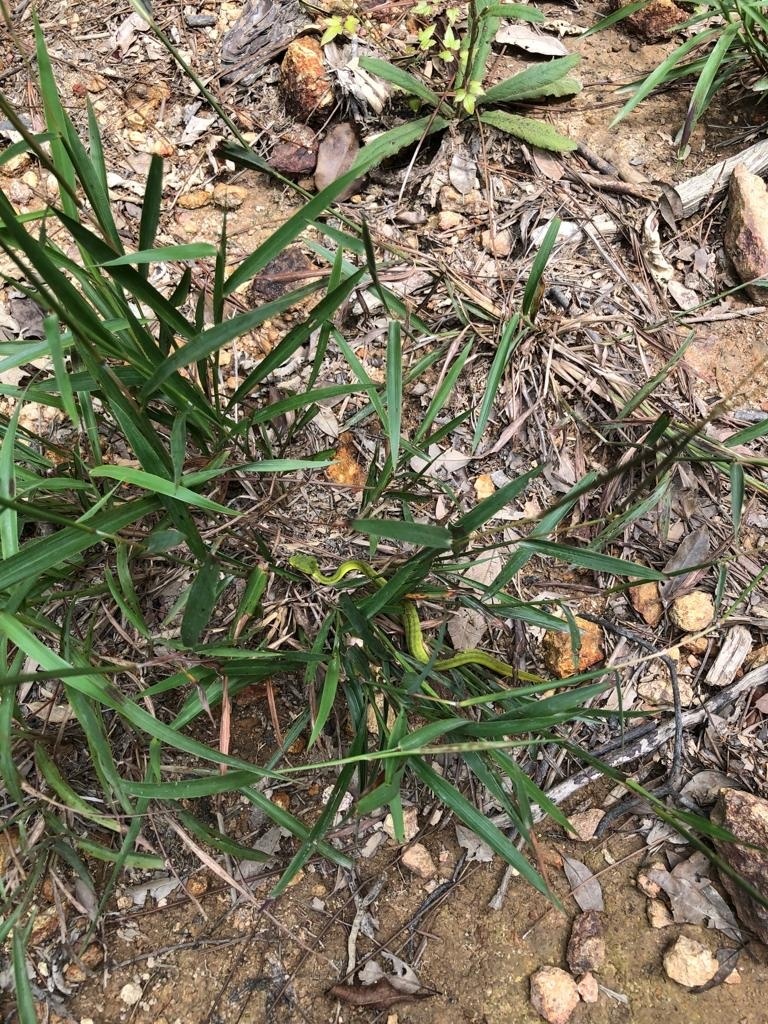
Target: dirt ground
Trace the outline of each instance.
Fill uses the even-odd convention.
[[[715,1020],[730,1024],[763,1024],[767,965],[751,947],[738,958],[739,981],[694,994],[664,977],[662,954],[682,931],[714,951],[734,943],[701,924],[652,928],[646,917],[647,900],[634,883],[638,868],[650,855],[644,835],[632,833],[633,818],[626,829],[585,845],[567,840],[555,828],[544,828],[538,836],[552,885],[564,901],[562,914],[519,878],[513,879],[501,910],[487,909],[504,869],[496,860],[489,864],[470,863],[449,887],[460,853],[451,821],[422,822],[425,842],[438,866],[438,878],[427,886],[401,865],[399,849],[388,839],[371,858],[359,860],[354,881],[324,862],[313,861],[285,896],[273,904],[266,895],[277,871],[253,887],[253,902],[237,898],[207,871],[192,877],[189,897],[148,898],[145,907],[112,906],[99,932],[105,958],[56,1010],[43,1009],[48,1018],[97,1024],[210,1024],[367,1021],[395,1024],[530,1024],[541,1019],[530,1004],[529,977],[542,964],[562,966],[575,904],[561,871],[563,853],[586,862],[598,875],[604,895],[607,957],[598,1002],[577,1007],[573,1024],[654,1024],[665,1017],[690,1024]],[[149,46],[149,58],[124,65],[132,77],[123,81],[121,60],[107,45],[114,26],[128,13],[120,3],[96,12],[90,4],[41,4],[42,25],[54,52],[54,65],[73,109],[82,112],[82,92],[98,66],[106,84],[91,94],[105,129],[106,154],[123,181],[115,184],[126,232],[135,229],[141,209],[124,183],[147,166],[147,150],[168,151],[168,182],[182,194],[203,192],[218,174],[207,139],[179,146],[180,121],[167,115],[181,103],[172,91],[179,82],[164,54]],[[631,165],[652,181],[676,182],[741,148],[732,127],[739,114],[715,107],[684,165],[675,161],[672,136],[684,117],[687,95],[681,88],[653,99],[615,129],[607,126],[618,108],[612,87],[655,67],[672,44],[639,45],[621,31],[608,31],[584,41],[567,40],[583,57],[584,93],[552,115],[558,127],[617,165]],[[693,329],[696,335],[686,355],[692,395],[701,403],[739,390],[740,401],[767,411],[766,318],[760,314],[751,319],[713,320],[685,325],[668,321],[662,333],[669,352]],[[356,909],[349,885],[363,893],[377,880],[384,886],[371,907],[376,933],[358,939],[357,960],[372,952],[389,969],[379,944],[414,968],[429,997],[377,1011],[339,1004],[327,991],[347,974],[347,942]],[[249,190],[243,204],[228,214],[233,260],[248,254],[288,214],[294,202],[264,175],[239,172],[228,180]],[[218,240],[222,212],[213,206],[186,208],[180,199],[167,211],[162,230],[170,241]],[[621,273],[639,290],[650,320],[669,315],[666,297],[638,273],[629,253],[617,247]],[[0,185],[30,208],[46,183],[28,168],[0,172]],[[228,354],[232,373],[273,341],[276,328],[272,324]],[[190,57],[210,66],[215,59],[220,27],[184,38]],[[573,278],[605,275],[607,259],[601,247],[585,246]],[[435,884],[447,886],[442,903],[421,917],[414,932],[407,926]],[[589,3],[579,10],[567,9],[568,20],[583,28],[605,11]],[[714,231],[709,214],[684,226],[697,243]],[[238,4],[212,4],[231,23]],[[156,3],[156,14],[173,20],[171,3]],[[542,4],[550,17],[563,17],[563,5]],[[269,730],[264,716],[249,719],[248,728]],[[25,95],[23,73],[8,89]],[[510,169],[510,174],[534,177],[527,165]],[[660,356],[650,347],[650,368],[658,368]],[[592,804],[592,797],[583,795],[573,811]],[[613,198],[600,198],[607,211],[617,209]]]
[[[317,863],[278,905],[263,904],[263,890],[256,890],[256,905],[232,905],[228,892],[202,899],[207,922],[188,900],[172,907],[120,914],[106,928],[111,967],[108,976],[82,987],[69,1007],[77,1020],[90,1019],[107,1024],[130,1021],[140,1024],[236,1024],[277,1024],[375,1020],[403,1024],[532,1024],[541,1019],[529,1003],[529,976],[542,965],[562,965],[575,907],[554,867],[551,876],[566,909],[562,914],[519,879],[513,881],[501,911],[487,909],[501,874],[498,865],[473,865],[438,910],[421,922],[417,936],[399,931],[426,897],[424,886],[395,863],[396,851],[391,845],[384,854],[361,866],[361,886],[384,878],[383,897],[374,904],[379,936],[401,958],[416,965],[421,982],[435,995],[382,1013],[341,1007],[326,990],[345,974],[348,927],[355,913],[346,883],[334,894],[335,872]],[[664,951],[683,933],[715,951],[722,944],[717,932],[690,925],[653,929],[646,920],[646,900],[633,881],[647,854],[645,843],[630,833],[585,845],[550,834],[542,835],[543,846],[554,866],[560,853],[586,861],[599,878],[605,901],[607,958],[598,978],[604,988],[596,1005],[581,1004],[572,1017],[574,1024],[655,1024],[662,1014],[689,1024],[716,1019],[741,1024],[762,1024],[768,966],[745,951],[738,960],[739,985],[721,985],[697,996],[665,978],[661,967]],[[141,1002],[129,1009],[120,999],[121,988],[131,981],[141,987]],[[427,845],[435,854],[442,848],[446,831],[438,831]],[[450,867],[458,854],[452,847],[447,863]],[[412,950],[422,948],[422,956],[414,961]]]

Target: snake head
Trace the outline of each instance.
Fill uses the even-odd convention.
[[[300,553],[297,553],[289,558],[289,565],[307,575],[312,576],[320,571],[317,559],[312,556]]]

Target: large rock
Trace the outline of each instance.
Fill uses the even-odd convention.
[[[656,42],[669,38],[675,31],[688,17],[687,13],[672,0],[652,0],[648,4],[623,20],[622,24],[631,32],[646,42]],[[629,5],[633,0],[615,0],[613,7],[618,9]]]
[[[323,121],[334,102],[332,83],[323,58],[323,53],[318,40],[310,36],[303,36],[292,41],[288,47],[282,62],[280,83],[287,108],[303,121]]]
[[[688,988],[700,987],[713,979],[719,970],[719,962],[704,945],[682,934],[663,956],[664,970],[671,979]]]
[[[768,820],[768,801],[743,791],[732,789],[724,789],[720,793],[711,816],[713,822],[724,827],[734,836],[738,843],[715,841],[717,851],[730,867],[740,875],[764,897],[768,899]],[[724,873],[720,872],[721,882],[731,897],[738,919],[757,936],[762,943],[768,944],[768,909],[754,900],[737,882]]]
[[[580,1000],[578,989],[575,981],[566,971],[554,966],[546,966],[539,969],[531,978],[531,1002],[536,1011],[550,1024],[566,1024]]]
[[[745,166],[740,164],[735,167],[730,180],[728,217],[724,238],[725,249],[741,280],[745,282],[761,278],[768,278],[768,191],[765,183],[759,176],[748,171]],[[753,286],[748,286],[746,290],[753,301],[763,304],[768,302],[768,286]]]
[[[581,644],[578,654],[578,665],[574,660],[571,635],[569,631],[550,630],[545,633],[542,644],[545,664],[550,672],[559,678],[565,678],[576,673],[584,672],[604,659],[602,632],[599,625],[576,616],[575,621],[580,632]]]
[[[570,970],[576,975],[599,970],[604,965],[606,952],[602,915],[597,911],[591,910],[578,915],[573,923],[567,950],[567,959]]]

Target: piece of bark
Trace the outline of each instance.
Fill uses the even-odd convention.
[[[734,168],[741,163],[752,173],[760,174],[768,168],[768,140],[763,140],[730,158],[719,162],[700,174],[676,185],[672,191],[680,201],[682,218],[688,218],[701,207],[703,203],[727,188]]]
[[[752,648],[752,637],[747,627],[736,625],[729,630],[722,644],[718,654],[706,677],[707,684],[711,686],[722,687],[728,686],[734,679]]]

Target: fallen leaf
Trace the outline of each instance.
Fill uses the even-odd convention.
[[[741,933],[733,913],[723,898],[715,888],[707,874],[709,863],[704,854],[694,853],[691,857],[679,864],[670,872],[660,868],[649,869],[647,873],[649,879],[659,885],[668,896],[673,917],[676,923],[704,924],[708,927],[716,929],[737,941],[741,941]]]
[[[493,852],[490,847],[473,832],[469,829],[462,825],[456,824],[456,833],[458,845],[467,851],[466,861],[489,862],[493,860]]]
[[[503,23],[498,29],[495,36],[495,42],[515,46],[529,53],[545,56],[564,56],[570,52],[560,40],[551,36],[544,34],[525,24]]]
[[[666,573],[674,573],[679,574],[682,570],[705,563],[710,553],[710,539],[707,527],[702,526],[685,536],[679,545],[675,553],[669,560],[662,570]],[[683,573],[663,583],[660,587],[661,595],[665,603],[669,603],[681,590],[690,588],[692,574]]]
[[[604,911],[604,904],[601,887],[595,876],[585,864],[573,858],[563,856],[563,862],[565,873],[572,891],[573,896],[580,909],[586,912],[590,910]]]
[[[407,993],[398,990],[385,977],[369,986],[336,984],[327,992],[329,996],[349,1005],[380,1010],[385,1010],[402,1003],[428,998],[432,993],[422,992]]]

